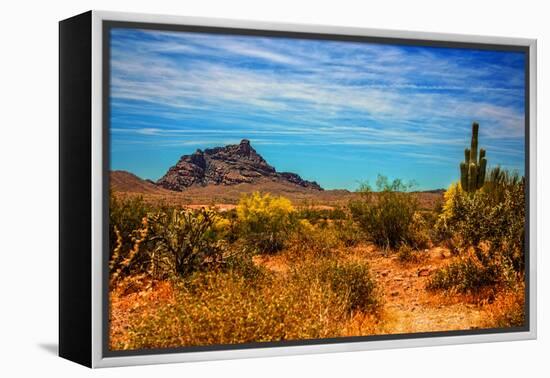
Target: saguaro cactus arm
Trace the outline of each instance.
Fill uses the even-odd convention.
[[[478,158],[478,140],[479,124],[475,122],[472,125],[472,131],[471,144],[470,149],[466,148],[464,152],[465,159],[464,162],[460,163],[461,185],[463,189],[469,192],[472,192],[481,188],[485,181],[486,166],[487,166],[486,152],[483,148],[479,150],[479,161]]]
[[[465,162],[461,162],[463,163],[460,163],[460,171],[461,183],[461,187],[465,190],[467,190],[468,186],[468,166]]]
[[[478,149],[478,140],[479,124],[475,122],[472,125],[472,136],[471,140],[470,157],[470,161],[477,165],[478,159],[477,161]]]

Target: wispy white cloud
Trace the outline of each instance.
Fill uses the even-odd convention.
[[[287,145],[396,146],[394,151],[404,157],[419,158],[426,152],[398,150],[398,146],[445,146],[454,153],[464,145],[472,120],[482,123],[481,136],[500,156],[521,159],[524,134],[523,72],[521,64],[513,64],[518,57],[506,56],[512,63],[498,60],[482,51],[464,51],[371,44],[187,33],[126,30],[114,30],[112,42],[111,80],[112,132],[115,143],[123,144],[140,138],[163,147],[237,140],[245,136],[254,138],[254,143],[261,145]],[[515,143],[503,147],[503,143],[510,140]],[[445,158],[432,160],[441,165]]]

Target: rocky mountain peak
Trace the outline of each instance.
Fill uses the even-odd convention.
[[[242,153],[246,154],[250,154],[251,150],[251,148],[250,141],[247,139],[242,139],[239,145],[239,149]]]
[[[165,175],[157,181],[157,185],[170,190],[180,191],[192,186],[223,185],[234,185],[244,183],[257,183],[267,180],[285,182],[307,188],[318,190],[323,190],[317,183],[304,180],[297,174],[288,172],[278,173],[252,146],[250,140],[244,139],[238,144],[209,148],[204,150],[198,149],[191,155],[183,155],[177,163],[169,169]]]

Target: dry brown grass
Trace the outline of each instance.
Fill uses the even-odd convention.
[[[322,267],[312,266],[305,271],[298,269],[285,276],[270,274],[251,281],[235,272],[212,272],[199,274],[184,283],[163,282],[158,284],[151,290],[127,295],[122,291],[111,291],[111,321],[110,344],[112,349],[160,348],[199,345],[225,344],[337,337],[345,334],[346,326],[356,312],[356,305],[365,313],[373,313],[368,304],[353,299],[354,287],[348,288],[348,283],[338,280],[339,269],[335,271],[336,277]]]
[[[436,271],[460,260],[446,248],[436,246],[418,251],[401,251],[383,250],[361,240],[358,244],[347,244],[339,228],[333,219],[317,224],[303,224],[288,239],[284,249],[274,255],[254,255],[251,273],[236,265],[232,268],[197,272],[190,277],[153,282],[146,274],[137,274],[132,271],[112,287],[110,294],[110,348],[115,349],[156,348],[321,338],[461,330],[520,326],[524,321],[524,289],[519,276],[514,289],[493,285],[471,293],[460,293],[452,290],[430,291],[425,288]],[[243,188],[212,187],[194,189],[180,193],[114,193],[119,197],[143,196],[145,201],[153,205],[170,204],[194,209],[217,204],[217,212],[232,210],[243,192]],[[310,192],[299,191],[278,193],[288,196],[295,206],[331,211],[357,194],[342,191]],[[433,208],[441,196],[437,193],[419,193],[421,208]],[[369,285],[376,282],[376,289]]]
[[[149,281],[145,282],[141,282],[131,281],[131,291],[127,285],[121,284],[111,291],[109,295],[110,304],[109,313],[109,330],[110,348],[114,350],[129,349],[132,344],[132,337],[129,331],[129,325],[130,319],[135,318],[147,319],[151,317],[157,306],[168,305],[175,303],[174,287],[172,282],[167,281],[153,282]],[[138,289],[137,285],[138,283],[142,284]]]
[[[498,328],[521,327],[525,325],[525,288],[523,284],[521,284],[516,288],[499,291],[495,296],[493,302],[485,304],[485,327]]]
[[[143,290],[136,292],[120,286],[111,292],[111,321],[110,344],[113,349],[125,349],[238,343],[384,334],[395,334],[521,326],[523,322],[524,287],[520,285],[514,290],[497,287],[487,288],[475,293],[431,292],[425,289],[430,276],[435,270],[452,262],[457,257],[449,257],[448,251],[439,247],[430,249],[421,262],[402,263],[396,254],[388,255],[374,246],[363,244],[357,247],[335,252],[322,258],[335,264],[355,263],[367,266],[379,288],[376,295],[378,305],[370,309],[349,311],[345,295],[332,289],[314,272],[303,272],[308,267],[319,266],[315,254],[306,254],[300,265],[288,252],[270,256],[258,256],[254,258],[255,265],[270,272],[266,278],[250,281],[238,274],[217,272],[198,275],[189,283],[183,285],[168,281],[151,283],[144,282]]]

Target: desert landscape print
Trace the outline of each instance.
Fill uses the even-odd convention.
[[[408,335],[433,332],[514,330],[526,326],[526,298],[525,55],[519,52],[457,47],[439,47],[327,39],[116,28],[110,29],[109,96],[109,181],[108,344],[111,351],[162,349],[308,340],[321,340],[378,335]]]

